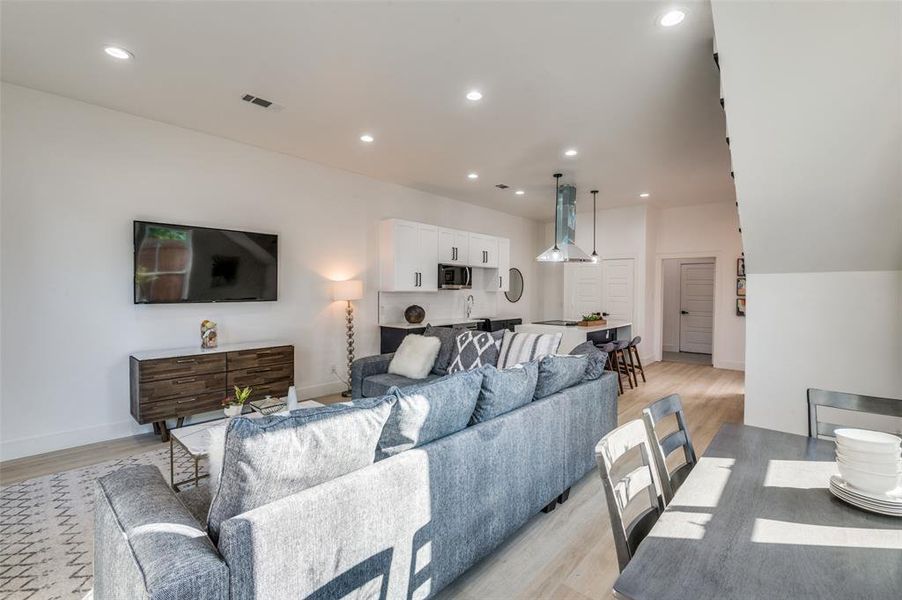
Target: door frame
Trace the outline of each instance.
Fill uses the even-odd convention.
[[[663,260],[668,259],[691,259],[714,258],[714,291],[712,317],[712,350],[711,355],[712,365],[716,367],[719,361],[718,327],[717,322],[718,306],[722,298],[721,286],[720,265],[729,264],[726,256],[723,252],[713,251],[704,251],[700,252],[683,252],[661,253],[655,255],[654,308],[655,313],[654,334],[654,357],[656,361],[661,361],[663,357]]]

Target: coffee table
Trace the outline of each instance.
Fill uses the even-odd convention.
[[[225,417],[177,428],[170,430],[170,478],[172,489],[179,492],[179,486],[192,482],[196,487],[200,480],[210,475],[208,474],[199,475],[199,464],[201,459],[209,457],[210,432],[216,428],[225,427],[229,419]],[[177,445],[194,460],[194,477],[181,481],[175,481],[174,464],[175,445]],[[312,408],[325,406],[321,403],[311,400],[299,402],[299,408]],[[260,418],[266,415],[253,411],[241,415],[246,418],[255,419]]]

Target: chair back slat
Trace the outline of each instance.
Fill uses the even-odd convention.
[[[605,492],[620,569],[624,569],[638,546],[664,508],[654,470],[654,461],[644,425],[641,420],[634,420],[615,429],[602,438],[595,447],[596,459]],[[644,495],[647,499],[647,508],[629,522],[625,522],[625,515],[632,513]]]
[[[697,462],[697,457],[690,436],[686,422],[681,400],[678,394],[673,394],[648,405],[643,411],[643,419],[651,445],[656,469],[660,481],[665,503],[669,503],[683,479],[675,480],[667,466],[666,459],[673,452],[682,447],[686,462],[677,469],[683,469],[684,465],[689,465],[690,470]],[[658,423],[670,415],[674,415],[677,422],[677,430],[661,439],[658,438],[655,428]]]
[[[809,437],[835,437],[835,430],[843,425],[821,421],[818,417],[818,407],[824,407],[891,417],[902,418],[902,399],[883,398],[842,392],[835,392],[809,388],[807,392],[809,408]],[[878,427],[879,430],[889,433],[902,433],[902,426],[898,422],[894,424],[888,422],[885,427]]]

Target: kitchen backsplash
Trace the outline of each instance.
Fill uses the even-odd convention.
[[[446,290],[437,292],[379,292],[379,323],[395,323],[404,322],[404,312],[407,307],[414,304],[421,306],[426,312],[425,324],[431,319],[466,318],[466,302],[467,296],[472,295],[474,300],[471,316],[476,317],[489,317],[497,315],[498,297],[504,298],[503,294],[472,290]]]

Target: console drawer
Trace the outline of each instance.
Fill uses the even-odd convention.
[[[180,398],[174,398],[142,405],[138,409],[139,423],[144,423],[186,416],[222,408],[222,401],[225,396],[222,391]]]
[[[162,401],[167,399],[194,396],[214,392],[224,396],[226,391],[227,379],[226,372],[212,374],[181,377],[170,379],[144,382],[139,385],[139,399],[142,404]]]
[[[228,370],[231,371],[289,363],[293,365],[294,361],[294,350],[293,346],[282,346],[275,347],[229,352],[227,353],[228,361]]]
[[[199,355],[139,361],[138,365],[140,382],[144,382],[187,377],[204,374],[226,372],[226,358],[224,354]]]
[[[293,380],[294,363],[285,364],[262,367],[255,367],[228,372],[227,381],[228,389],[232,392],[235,385],[241,388],[249,386],[255,389],[259,387],[269,385],[274,383],[289,382]]]

